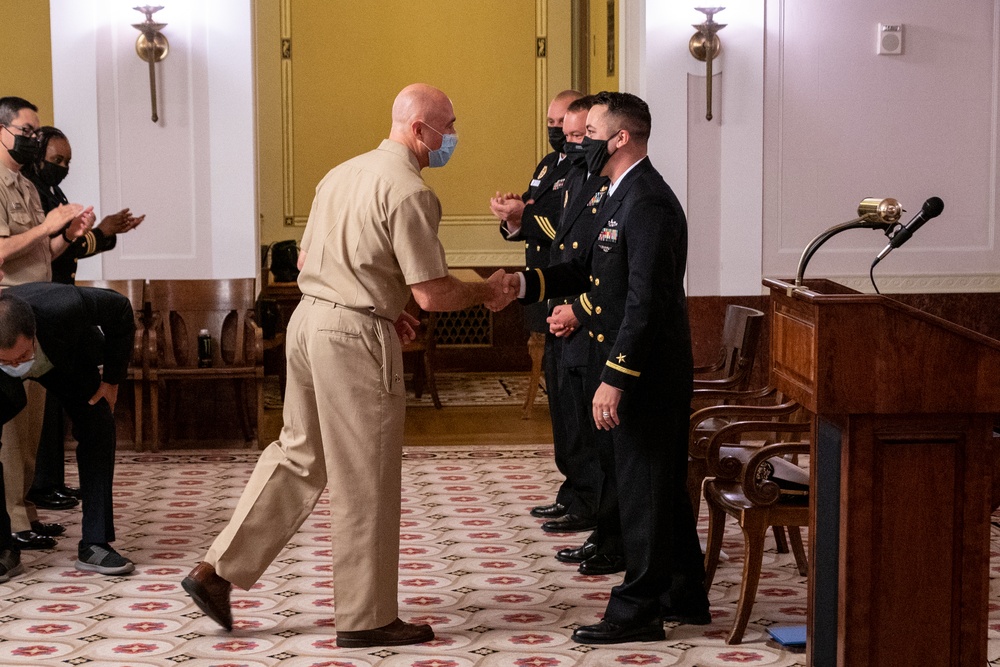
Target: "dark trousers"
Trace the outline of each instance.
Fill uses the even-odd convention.
[[[565,478],[557,494],[556,501],[567,507],[568,513],[588,517],[595,516],[598,510],[603,474],[598,460],[596,444],[589,414],[592,394],[587,392],[587,367],[567,367],[562,360],[563,341],[549,333],[546,337],[545,358],[545,373],[553,432],[555,463],[560,472]]]
[[[11,531],[11,521],[5,505],[0,510],[0,552],[8,550],[20,551],[13,546]],[[0,463],[0,498],[5,498],[5,488],[2,463]]]
[[[81,544],[112,542],[115,538],[112,495],[116,445],[116,427],[113,414],[107,402],[103,399],[95,405],[89,405],[86,400],[71,400],[64,397],[61,401],[73,424],[73,434],[78,442],[76,454],[79,473],[83,515]]]
[[[622,423],[609,432],[601,431],[602,448],[610,448],[626,569],[623,583],[613,588],[604,618],[615,623],[643,623],[657,618],[662,611],[668,609],[681,613],[707,612],[708,600],[703,587],[704,575],[703,559],[686,485],[689,402],[678,398],[654,401],[637,389],[633,396],[624,395],[618,410]]]
[[[35,476],[30,490],[37,492],[43,492],[62,487],[65,483],[65,438],[64,413],[62,404],[55,392],[46,392],[46,399],[42,429],[36,459]]]

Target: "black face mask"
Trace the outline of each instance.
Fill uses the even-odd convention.
[[[37,171],[39,179],[45,185],[52,187],[58,186],[68,174],[69,168],[61,165],[46,161],[42,161]]]
[[[564,144],[562,151],[573,165],[582,165],[586,159],[586,154],[582,143],[575,143],[567,141]]]
[[[563,152],[563,144],[565,140],[565,136],[561,127],[555,127],[551,126],[547,127],[548,139],[550,145],[555,152]]]
[[[21,165],[29,164],[35,161],[39,157],[41,149],[39,140],[21,135],[16,135],[5,127],[14,139],[13,147],[7,150],[14,161]]]
[[[617,134],[616,132],[613,136],[606,140],[596,140],[589,137],[584,137],[581,145],[584,152],[587,166],[589,173],[594,174],[599,174],[612,155],[608,152],[608,144]]]

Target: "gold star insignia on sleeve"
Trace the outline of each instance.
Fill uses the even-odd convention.
[[[625,363],[626,355],[620,353],[616,358],[619,364]]]

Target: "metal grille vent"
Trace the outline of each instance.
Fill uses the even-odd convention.
[[[481,305],[460,311],[450,311],[438,313],[435,331],[437,346],[464,347],[491,347],[493,343],[493,313]]]

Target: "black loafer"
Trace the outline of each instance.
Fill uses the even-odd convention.
[[[31,521],[31,530],[38,535],[50,537],[55,537],[63,535],[65,532],[65,528],[63,525],[56,523],[47,523],[39,521]]]
[[[557,552],[556,559],[561,562],[568,563],[581,563],[593,557],[597,551],[597,545],[586,541],[581,547],[563,549]]]
[[[544,532],[553,533],[561,533],[589,531],[596,528],[596,519],[592,517],[584,517],[573,514],[566,514],[558,518],[543,523],[541,527]]]
[[[57,491],[52,490],[43,492],[29,492],[26,499],[31,502],[37,507],[45,509],[60,510],[76,507],[80,501],[75,498],[61,494]]]
[[[533,507],[530,511],[531,516],[538,518],[551,519],[560,517],[566,514],[567,508],[563,505],[557,502],[549,505]]]
[[[15,532],[11,534],[13,546],[20,550],[40,550],[51,549],[56,546],[56,540],[51,537],[40,535],[30,530],[26,531]]]
[[[599,554],[591,557],[580,564],[578,570],[581,574],[588,575],[604,575],[617,573],[625,571],[625,561],[623,557],[603,554]]]
[[[574,642],[586,644],[612,644],[630,642],[644,642],[665,640],[665,634],[662,623],[657,619],[644,624],[630,625],[621,625],[602,620],[599,624],[578,627],[573,633],[572,638]]]

